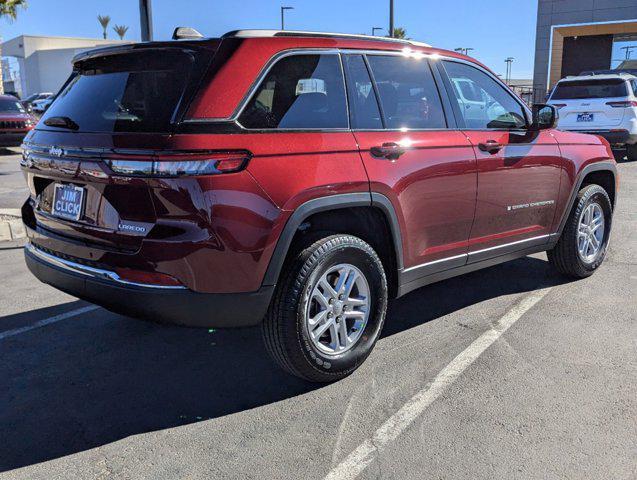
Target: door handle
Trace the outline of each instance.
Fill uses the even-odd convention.
[[[503,145],[493,140],[487,140],[489,141],[478,143],[478,147],[481,151],[490,153],[491,155],[498,153],[503,147]]]
[[[379,158],[385,158],[391,160],[397,160],[400,156],[404,154],[406,150],[395,142],[387,142],[379,146],[375,146],[370,149],[372,156]]]

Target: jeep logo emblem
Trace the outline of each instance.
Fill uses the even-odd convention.
[[[62,148],[58,147],[51,147],[49,150],[49,155],[56,157],[62,157],[64,155],[64,151]]]

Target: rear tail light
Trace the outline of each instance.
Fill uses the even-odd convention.
[[[612,102],[607,102],[606,105],[608,105],[614,108],[624,108],[637,107],[637,101],[610,101]]]
[[[240,151],[238,152],[222,152],[159,154],[152,157],[147,160],[133,160],[126,158],[111,158],[106,161],[114,173],[129,176],[142,176],[165,177],[211,175],[233,173],[245,169],[251,156],[249,152]]]

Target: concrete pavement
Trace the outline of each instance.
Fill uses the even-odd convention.
[[[0,479],[238,478],[320,479],[335,471],[367,440],[372,452],[349,470],[364,479],[625,478],[637,478],[637,163],[621,163],[621,191],[608,258],[600,270],[589,279],[572,283],[552,272],[543,253],[426,287],[393,303],[382,338],[364,367],[343,381],[327,386],[308,385],[279,371],[268,361],[257,329],[212,331],[160,326],[123,317],[99,309],[63,316],[88,305],[38,282],[25,269],[19,244],[0,244],[0,263],[4,272],[0,300]],[[395,436],[377,445],[377,431],[429,390],[452,363],[482,336],[511,318],[511,311],[522,315],[441,390],[436,398],[403,423]],[[526,310],[518,309],[540,292],[542,296]],[[63,319],[38,327],[38,323],[55,317]]]

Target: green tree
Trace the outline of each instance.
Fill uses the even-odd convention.
[[[102,15],[98,15],[97,17],[98,21],[102,27],[103,29],[103,38],[106,39],[107,37],[107,29],[111,19],[111,17],[107,15],[103,16]]]
[[[26,8],[27,0],[0,0],[0,18],[6,18],[13,22],[17,17],[19,7],[20,8]],[[2,68],[0,68],[0,94],[4,94]],[[1,46],[0,49],[0,58],[2,57],[1,52]]]
[[[401,27],[395,27],[393,33],[393,38],[404,39],[410,39],[405,35],[407,35],[405,29]]]
[[[121,41],[122,40],[123,40],[125,35],[130,27],[126,26],[114,25],[113,29],[119,37]]]

